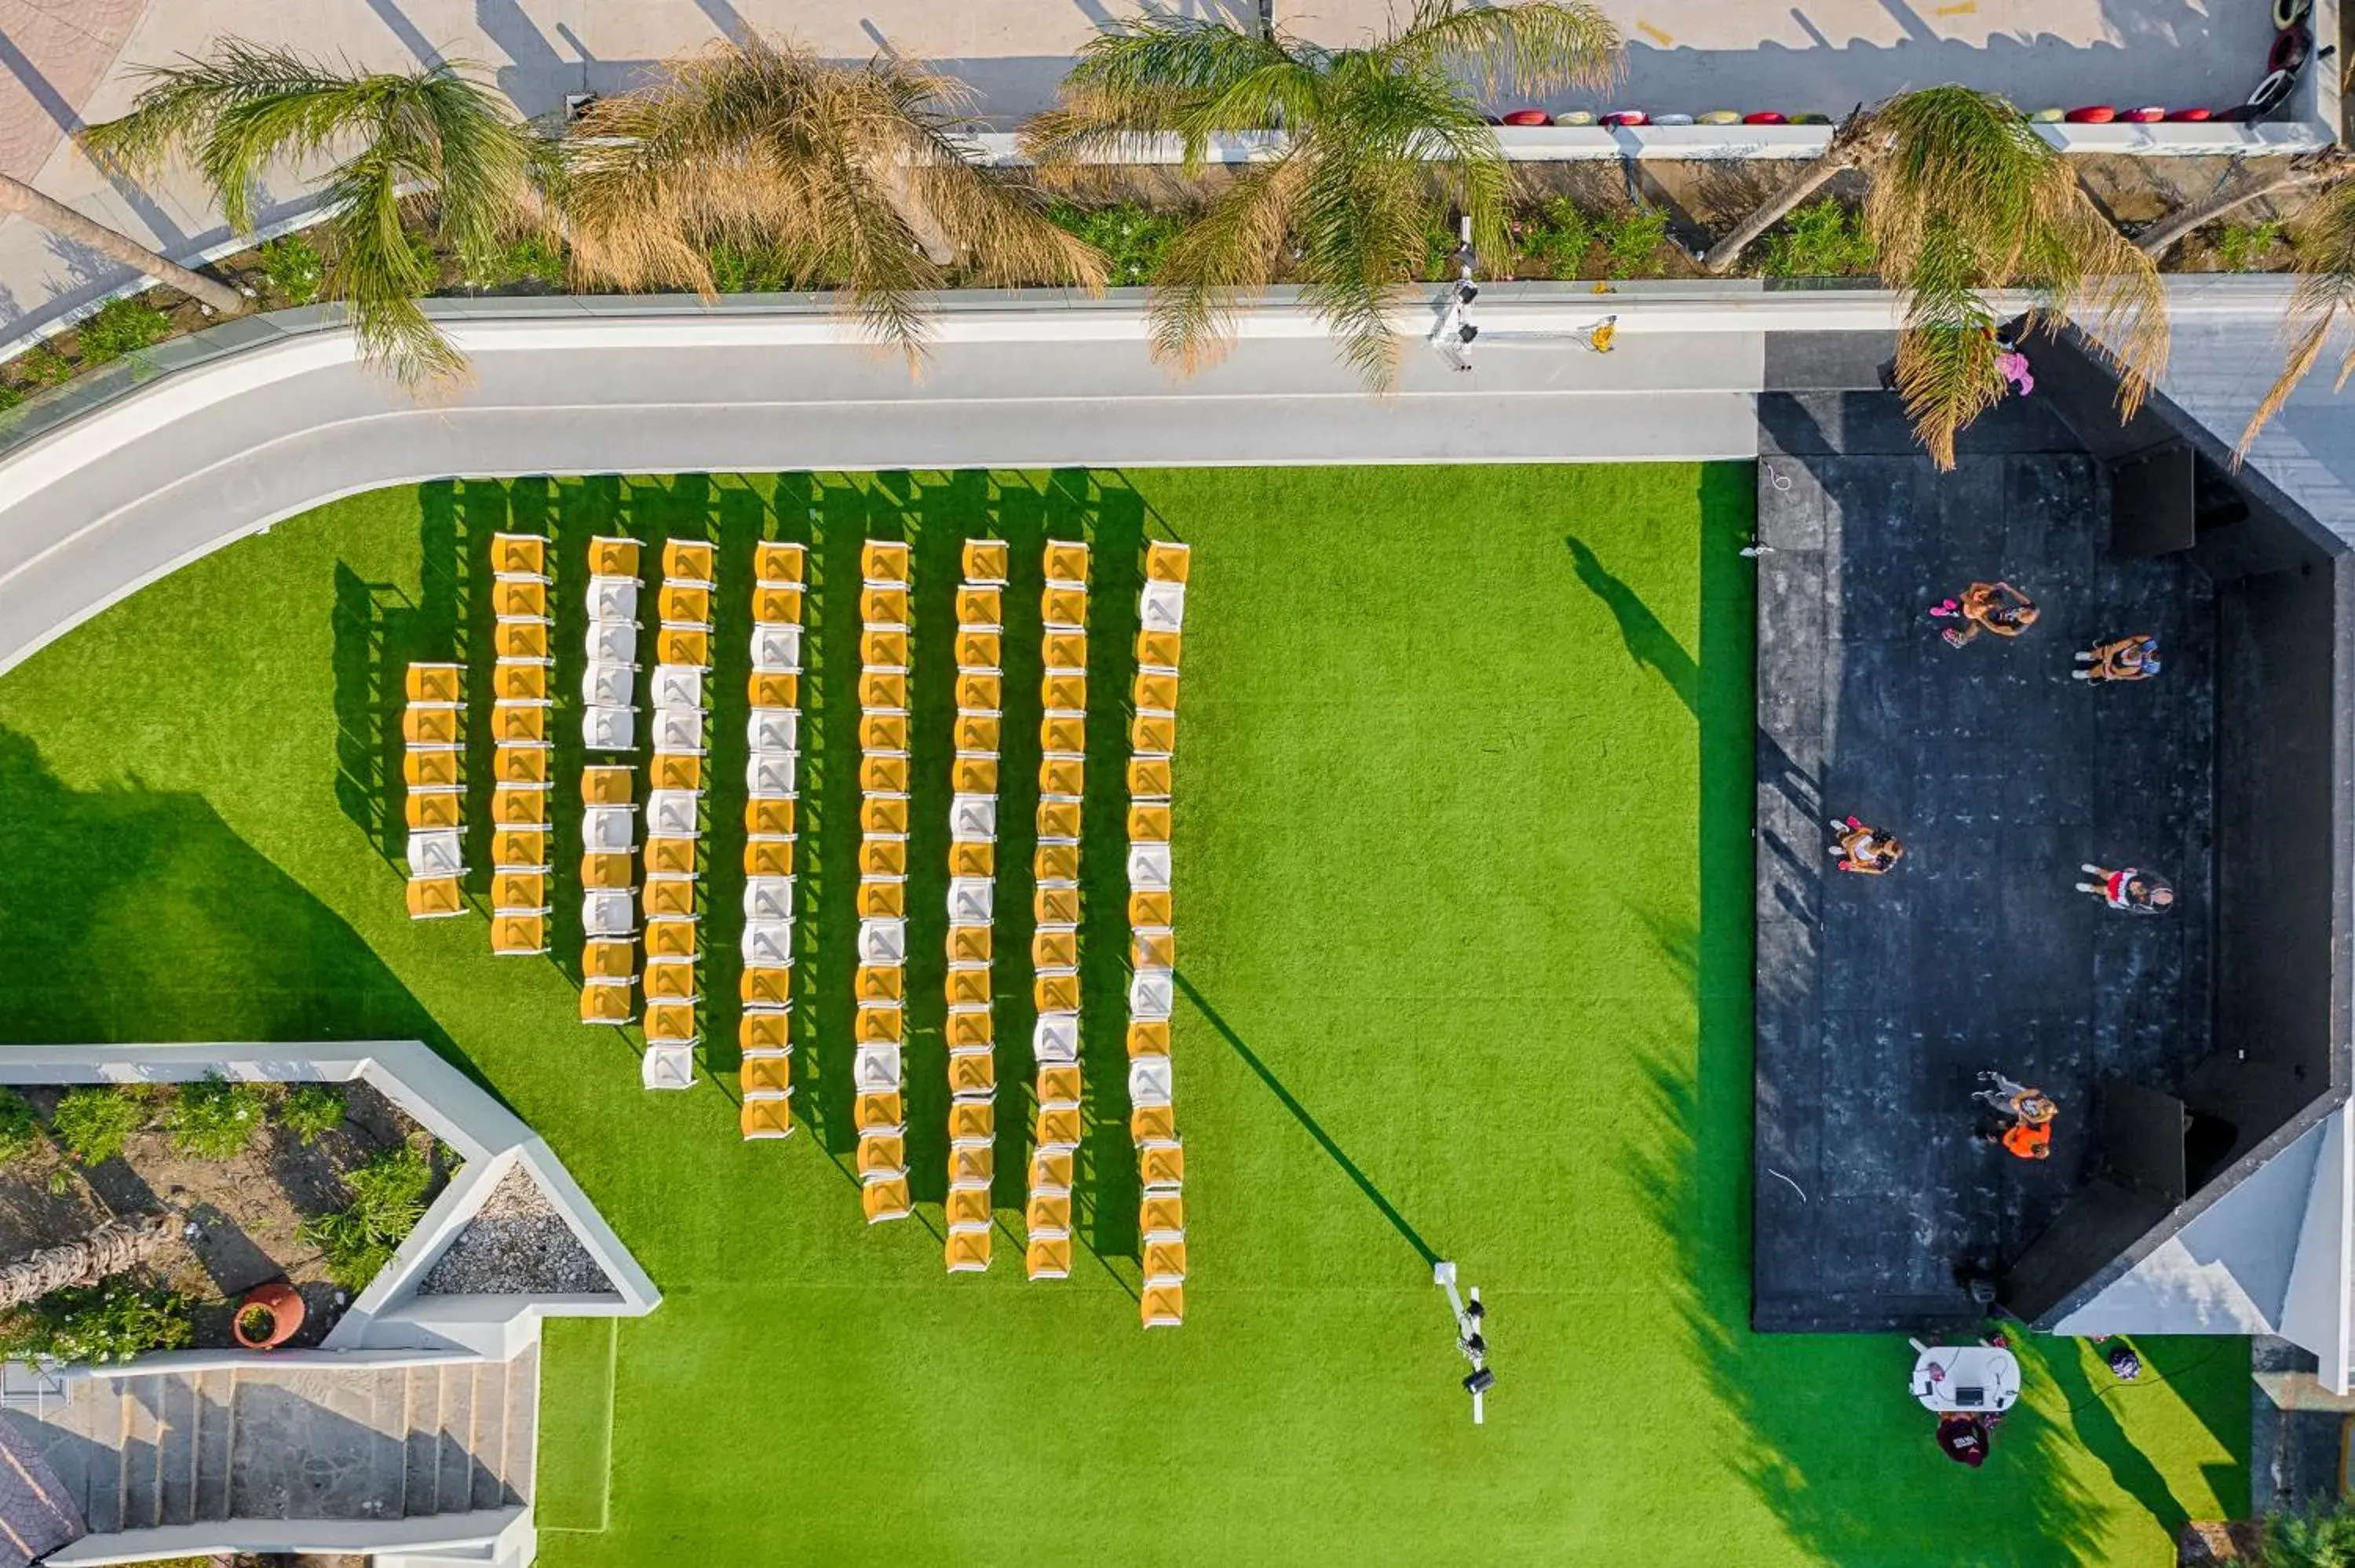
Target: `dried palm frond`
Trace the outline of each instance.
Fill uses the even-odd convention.
[[[809,50],[751,35],[674,61],[663,80],[592,104],[576,125],[561,194],[576,270],[585,279],[629,290],[681,286],[715,295],[709,248],[723,241],[763,248],[777,254],[798,287],[834,289],[845,310],[874,335],[919,362],[926,331],[920,295],[942,286],[959,258],[989,283],[1054,282],[1101,290],[1106,264],[1098,251],[1050,222],[1033,196],[1005,172],[977,165],[955,128],[966,100],[962,83],[900,60],[880,58],[861,68],[826,64]]]

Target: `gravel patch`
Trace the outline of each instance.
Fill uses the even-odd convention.
[[[604,1293],[614,1287],[527,1169],[519,1164],[511,1169],[425,1277],[419,1288],[421,1295]]]

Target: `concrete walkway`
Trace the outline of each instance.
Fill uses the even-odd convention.
[[[158,380],[0,459],[0,670],[120,595],[242,534],[341,494],[445,475],[1229,463],[1586,461],[1752,456],[1765,332],[1774,323],[1885,327],[1891,311],[1885,295],[1768,294],[1737,284],[1609,296],[1538,284],[1484,294],[1482,351],[1472,373],[1456,373],[1420,342],[1410,345],[1398,394],[1374,398],[1337,358],[1320,323],[1290,304],[1252,313],[1237,350],[1218,368],[1180,382],[1149,361],[1144,316],[1135,302],[953,297],[921,381],[898,358],[856,340],[822,305],[699,310],[690,302],[450,301],[454,338],[473,358],[474,383],[422,404],[354,360],[342,331],[281,339]],[[1596,355],[1570,336],[1610,310],[1621,316],[1616,351]]]
[[[0,169],[182,260],[230,243],[214,206],[184,170],[139,185],[103,177],[67,139],[76,126],[120,114],[135,90],[138,68],[203,51],[216,36],[235,35],[389,69],[444,57],[479,63],[527,115],[558,109],[568,92],[615,90],[642,79],[651,62],[749,27],[807,41],[836,58],[863,59],[885,48],[934,62],[971,84],[984,117],[1001,129],[1048,103],[1072,54],[1107,21],[1135,13],[1130,0],[991,0],[952,6],[919,0],[815,5],[781,0],[13,0],[0,6]],[[2200,6],[2184,0],[1821,0],[1798,7],[1708,0],[1602,0],[1629,43],[1627,79],[1613,95],[1556,94],[1550,107],[1641,105],[1654,111],[1768,109],[1835,112],[1902,88],[1956,79],[2007,91],[2024,104],[2237,103],[2260,77],[2270,30],[2261,1]],[[118,269],[18,219],[0,220],[0,355],[128,281]],[[1339,45],[1385,24],[1391,0],[1278,0],[1281,23],[1305,37]],[[304,209],[304,181],[292,170],[272,186],[263,221]],[[1255,13],[1251,0],[1175,0],[1177,10]]]

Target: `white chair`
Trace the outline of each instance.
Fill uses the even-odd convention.
[[[637,629],[632,622],[591,622],[587,638],[587,655],[591,665],[608,664],[636,668]]]
[[[1168,891],[1171,886],[1171,867],[1169,847],[1167,843],[1142,842],[1130,844],[1127,858],[1127,880],[1132,889],[1148,891]]]
[[[651,684],[653,705],[657,708],[702,709],[703,672],[698,666],[662,664],[655,667]]]
[[[598,705],[585,708],[582,716],[582,737],[584,749],[599,751],[620,751],[633,749],[634,746],[634,711],[632,707]]]
[[[950,832],[953,841],[966,842],[996,842],[996,801],[993,795],[960,794],[953,797]]]
[[[669,707],[656,709],[654,734],[654,750],[664,753],[701,755],[704,750],[704,715],[700,709]]]
[[[893,917],[873,917],[860,920],[858,928],[858,963],[873,967],[903,966],[906,955],[905,919]]]
[[[900,1047],[895,1044],[861,1045],[857,1049],[854,1068],[854,1092],[884,1093],[898,1090],[901,1086]]]
[[[789,919],[752,919],[746,923],[741,944],[741,959],[747,966],[790,967],[793,963],[793,921]]]
[[[687,1089],[694,1086],[694,1046],[690,1044],[649,1044],[642,1059],[642,1086],[648,1090],[669,1090]]]
[[[748,920],[789,920],[794,914],[794,878],[780,876],[754,876],[747,879],[742,900],[743,914]]]
[[[801,670],[802,628],[796,625],[766,625],[756,627],[751,637],[751,666],[754,670],[768,673],[793,673]]]
[[[1164,1055],[1150,1055],[1133,1058],[1129,1064],[1128,1091],[1130,1100],[1133,1106],[1161,1107],[1172,1104],[1173,1079],[1170,1058]]]
[[[1145,630],[1159,631],[1179,631],[1182,627],[1186,587],[1181,583],[1147,582],[1140,591],[1139,607],[1140,626]]]
[[[748,746],[754,754],[792,753],[798,750],[798,715],[794,709],[759,708],[751,711],[747,723]]]
[[[1076,1013],[1050,1012],[1039,1016],[1034,1027],[1033,1046],[1035,1059],[1040,1065],[1062,1065],[1075,1064],[1079,1058],[1079,1022]]]
[[[992,922],[994,884],[992,879],[977,877],[952,878],[947,899],[948,921],[953,926],[986,926]]]
[[[797,752],[754,752],[748,759],[746,773],[748,795],[756,800],[792,799],[796,794]]]
[[[407,837],[406,855],[411,877],[456,876],[464,873],[462,831],[452,829],[412,832]]]
[[[634,808],[622,805],[591,806],[584,809],[582,822],[582,840],[584,851],[594,853],[628,852],[635,847],[635,813]]]
[[[618,938],[631,936],[635,928],[635,900],[627,890],[593,890],[584,895],[582,905],[582,925],[584,935],[592,938]]]
[[[635,667],[626,662],[615,663],[591,662],[584,668],[581,684],[582,702],[592,706],[629,707],[633,705]]]
[[[1158,1021],[1170,1019],[1174,1010],[1174,986],[1170,971],[1155,969],[1139,970],[1133,975],[1129,990],[1129,1011],[1132,1020]]]
[[[630,577],[595,577],[591,579],[587,618],[592,622],[635,624],[639,588],[638,579]]]
[[[684,789],[655,789],[649,792],[646,813],[650,832],[662,837],[699,837],[698,793]]]

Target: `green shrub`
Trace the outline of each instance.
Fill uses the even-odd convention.
[[[124,1150],[129,1136],[144,1125],[147,1111],[141,1097],[129,1088],[91,1084],[75,1087],[62,1096],[51,1118],[51,1132],[73,1160],[87,1167],[118,1156]]]
[[[198,1158],[223,1161],[242,1155],[263,1123],[267,1105],[261,1091],[256,1085],[231,1081],[217,1074],[208,1074],[204,1079],[180,1086],[164,1121],[176,1150]]]
[[[302,235],[289,234],[265,243],[259,250],[262,270],[274,292],[292,305],[307,305],[318,301],[324,286],[325,260],[316,247]]]
[[[2217,251],[2225,270],[2236,273],[2264,270],[2284,237],[2284,224],[2275,218],[2254,223],[2223,225],[2217,240]]]
[[[1556,279],[1579,278],[1586,257],[1595,241],[1596,228],[1593,219],[1567,197],[1557,197],[1547,202],[1538,217],[1519,227],[1520,251]]]
[[[495,260],[491,276],[482,281],[488,287],[527,281],[536,282],[552,290],[561,288],[565,280],[566,262],[560,250],[538,236],[527,236],[505,245]]]
[[[306,1147],[340,1125],[346,1110],[343,1092],[327,1084],[303,1084],[290,1090],[279,1102],[274,1118],[280,1126]]]
[[[11,1089],[0,1087],[0,1166],[13,1163],[33,1153],[44,1141],[36,1109],[21,1095]]]
[[[45,344],[31,348],[5,366],[19,385],[32,391],[61,384],[74,376],[74,366],[52,347]]]
[[[789,291],[794,281],[789,265],[782,254],[763,246],[746,246],[728,240],[713,244],[707,254],[717,289],[719,293],[773,292]]]
[[[1658,276],[1661,270],[1657,254],[1667,237],[1668,218],[1666,213],[1657,208],[1639,208],[1624,215],[1604,218],[1598,227],[1598,236],[1606,249],[1608,277],[1614,280],[1644,276]]]
[[[110,1363],[129,1361],[146,1351],[181,1348],[188,1344],[193,1333],[189,1298],[176,1292],[115,1281],[97,1286],[68,1287],[37,1299],[0,1329],[0,1354],[15,1357],[46,1356],[69,1363]]]
[[[77,331],[80,361],[86,367],[103,364],[155,343],[169,334],[172,326],[168,317],[137,296],[112,300],[80,323]]]
[[[0,414],[20,406],[28,395],[25,389],[9,382],[0,381]]]
[[[1173,215],[1153,213],[1138,202],[1129,201],[1107,207],[1083,208],[1071,202],[1056,202],[1048,209],[1050,220],[1104,253],[1108,260],[1107,284],[1114,287],[1146,285],[1153,281],[1168,248],[1182,228],[1180,220]]]
[[[1767,276],[1784,278],[1840,277],[1869,273],[1877,263],[1877,250],[1864,228],[1860,216],[1850,216],[1837,200],[1828,197],[1802,206],[1789,215],[1768,239],[1761,269]]]
[[[354,1200],[348,1208],[305,1221],[300,1232],[304,1242],[319,1248],[331,1278],[357,1295],[376,1277],[422,1215],[433,1171],[424,1151],[406,1144],[382,1152],[343,1178]]]

